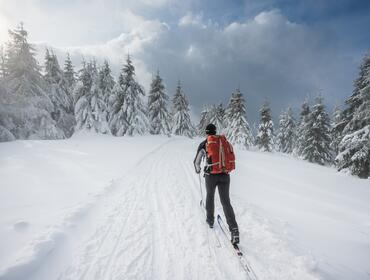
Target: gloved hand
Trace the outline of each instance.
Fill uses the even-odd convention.
[[[195,171],[198,175],[201,171],[201,168],[197,166],[195,167]]]

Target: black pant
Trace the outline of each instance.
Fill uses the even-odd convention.
[[[206,202],[207,220],[213,223],[214,221],[214,199],[216,186],[218,186],[218,191],[220,199],[226,219],[229,226],[230,231],[239,227],[235,219],[235,215],[232,207],[230,201],[229,193],[230,181],[230,175],[221,173],[223,174],[215,174],[205,175],[206,189],[207,191]]]

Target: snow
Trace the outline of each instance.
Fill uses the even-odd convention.
[[[200,194],[198,177],[193,170],[192,161],[200,139],[158,136],[118,137],[82,132],[67,140],[42,141],[28,140],[0,144],[0,279],[246,279],[227,241],[223,240],[220,248],[216,247],[205,224],[204,214],[199,207]],[[231,198],[240,229],[242,249],[260,279],[369,279],[370,239],[370,181],[339,173],[335,169],[309,163],[280,154],[236,150],[237,168],[231,176]],[[216,212],[222,213],[218,199]],[[215,227],[216,234],[220,234],[219,229]]]
[[[114,179],[120,177],[155,146],[168,140],[167,136],[148,139],[138,138],[117,138],[86,133],[80,133],[69,140],[53,141],[19,141],[4,143],[0,146],[0,174],[1,182],[0,195],[1,199],[0,210],[0,270],[10,265],[20,257],[19,251],[40,236],[44,238],[44,234],[48,235],[52,226],[57,228],[73,214],[82,211],[100,194],[111,185]],[[22,226],[22,234],[18,232],[21,224],[27,224],[26,228]]]
[[[332,168],[319,166],[278,154],[273,155],[253,152],[247,152],[238,157],[238,161],[244,171],[238,177],[237,183],[247,182],[248,191],[242,191],[238,188],[233,189],[236,196],[243,201],[247,201],[273,219],[281,221],[291,242],[301,254],[309,253],[314,256],[320,271],[327,279],[368,279],[370,271],[369,261],[370,253],[370,207],[369,203],[370,193],[370,181],[360,179],[337,172]],[[262,161],[263,165],[256,163]]]

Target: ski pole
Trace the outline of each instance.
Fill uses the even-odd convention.
[[[201,199],[200,203],[202,206],[203,200],[203,194],[201,181],[201,177],[200,173],[198,174],[199,182],[200,189]]]

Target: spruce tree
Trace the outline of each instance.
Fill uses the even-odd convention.
[[[249,124],[247,120],[246,113],[246,108],[245,101],[242,94],[238,88],[235,93],[233,93],[230,99],[228,106],[226,110],[226,123],[227,121],[226,135],[228,139],[232,144],[237,146],[241,148],[250,148],[253,144],[253,138]]]
[[[110,132],[108,124],[108,111],[105,96],[103,91],[101,87],[102,86],[100,77],[100,73],[97,68],[96,61],[92,61],[91,66],[91,75],[92,79],[91,94],[90,104],[91,106],[93,121],[92,119],[93,130],[98,133],[102,133],[105,134]]]
[[[170,116],[167,108],[167,104],[169,99],[165,91],[165,88],[163,84],[162,79],[159,74],[158,70],[156,75],[152,80],[150,92],[148,98],[148,112],[150,124],[150,134],[162,134],[169,135],[170,131]]]
[[[283,130],[284,124],[286,120],[286,112],[284,111],[283,110],[279,117],[279,131],[276,137],[276,149],[281,152],[282,152],[283,148],[285,145],[285,141],[284,132]]]
[[[209,122],[214,124],[216,126],[218,134],[223,134],[225,129],[225,111],[221,102],[219,105],[213,105],[210,107],[209,118],[210,116]]]
[[[352,174],[365,179],[369,178],[370,174],[370,125],[368,125],[363,128],[351,133],[344,136],[339,145],[339,153],[336,159],[336,163],[338,170],[349,170]]]
[[[6,55],[5,50],[3,45],[1,45],[0,48],[0,81],[4,79],[7,75],[6,66]]]
[[[37,62],[35,56],[35,51],[32,45],[29,44],[27,38],[28,35],[22,24],[17,28],[9,32],[10,40],[7,46],[6,54],[5,67],[6,74],[3,83],[6,88],[5,98],[0,101],[0,124],[13,134],[14,137],[20,139],[49,139],[64,138],[64,134],[62,130],[55,126],[55,122],[50,115],[53,110],[53,104],[45,91],[46,85],[40,72],[40,67]]]
[[[273,123],[271,116],[271,111],[268,103],[266,102],[265,102],[260,110],[260,122],[256,139],[256,143],[259,149],[263,151],[270,152],[272,151],[274,146]]]
[[[146,113],[146,108],[144,104],[142,99],[145,95],[144,88],[136,81],[135,76],[135,69],[129,56],[128,55],[126,63],[123,70],[124,74],[123,87],[125,91],[125,102],[124,107],[125,109],[128,126],[125,134],[130,136],[137,135],[141,135],[148,131],[148,121]]]
[[[309,105],[308,100],[305,100],[301,107],[300,118],[299,123],[297,127],[297,137],[295,145],[294,154],[295,154],[300,157],[304,156],[303,155],[303,150],[306,146],[306,137],[308,118],[310,113],[310,109]]]
[[[126,113],[124,109],[125,97],[125,91],[123,85],[124,80],[122,72],[120,73],[118,81],[113,88],[111,97],[108,99],[109,117],[109,126],[112,134],[116,136],[123,136],[127,130],[128,124],[126,116]]]
[[[110,106],[110,97],[111,99],[113,93],[113,89],[115,85],[115,81],[110,68],[109,64],[107,60],[105,60],[102,68],[100,69],[99,74],[99,88],[100,94],[104,103],[105,108],[104,113],[105,114],[104,121],[109,122],[111,109]]]
[[[334,109],[332,118],[331,129],[331,138],[332,140],[330,146],[334,154],[336,155],[338,154],[339,144],[342,139],[342,134],[345,124],[343,113],[339,106],[336,106]]]
[[[116,135],[127,135],[131,136],[136,135],[141,135],[147,132],[148,122],[146,114],[147,113],[142,99],[145,95],[143,87],[135,80],[135,69],[129,56],[128,56],[119,79],[119,86],[114,91],[115,96],[112,102],[112,113],[110,125]]]
[[[12,141],[16,139],[12,132],[10,131],[14,126],[13,119],[12,121],[11,114],[12,116],[11,111],[13,109],[13,105],[11,99],[10,100],[10,95],[7,91],[7,90],[4,85],[3,87],[1,80],[0,83],[0,142],[3,142]]]
[[[288,154],[292,153],[295,145],[296,135],[296,126],[293,114],[292,109],[289,107],[287,111],[282,113],[280,117],[279,124],[279,132],[277,136],[277,140],[278,150],[284,153],[288,153]]]
[[[199,124],[197,126],[197,133],[198,135],[203,137],[206,135],[205,130],[206,126],[210,123],[210,107],[208,106],[204,106],[202,111],[201,111]]]
[[[330,129],[330,120],[328,115],[325,110],[325,107],[322,100],[322,97],[316,97],[316,104],[313,106],[312,111],[309,115],[306,127],[305,136],[306,145],[303,149],[302,154],[303,159],[307,160],[310,162],[317,163],[323,165],[330,162],[332,157],[331,155],[330,142],[331,144]]]
[[[182,91],[182,87],[179,81],[176,92],[173,98],[173,119],[172,132],[176,135],[181,135],[189,137],[193,137],[194,133],[194,128],[191,122],[189,104],[187,99],[185,95]]]
[[[75,87],[76,81],[75,73],[74,69],[69,53],[67,53],[67,56],[64,65],[63,74],[66,81],[68,93],[72,96],[74,87]],[[74,100],[74,104],[76,101],[77,100]]]
[[[91,92],[93,84],[93,75],[92,64],[83,62],[83,68],[79,71],[79,75],[77,83],[74,91],[74,95],[76,99],[75,110],[75,115],[77,124],[76,127],[78,129],[86,129],[91,130],[94,126],[94,120],[93,111],[91,106],[91,102],[92,92]]]
[[[72,96],[68,90],[68,85],[63,73],[60,67],[56,56],[53,52],[46,48],[45,61],[45,70],[44,79],[47,85],[47,92],[53,104],[53,109],[51,113],[52,118],[55,120],[56,124],[64,133],[66,137],[71,137],[74,131],[75,123],[73,101]]]
[[[363,59],[363,61],[360,66],[359,76],[354,82],[354,88],[352,94],[346,101],[346,107],[343,112],[344,120],[345,124],[344,133],[350,133],[355,131],[365,126],[366,126],[366,119],[360,118],[354,116],[362,104],[368,100],[368,89],[370,81],[369,82],[370,64],[370,56],[366,55]]]
[[[339,145],[339,153],[336,159],[336,162],[338,170],[349,170],[353,175],[357,175],[361,178],[368,178],[370,175],[370,56],[365,56],[361,65],[358,79],[355,80],[353,93],[346,101],[347,108],[344,111],[345,126],[343,130],[343,138]]]

